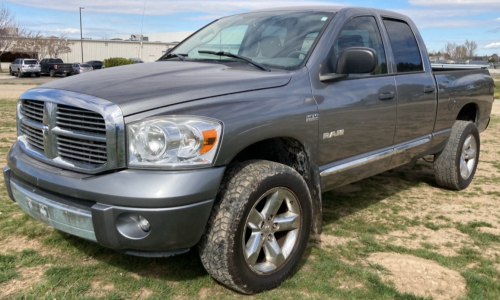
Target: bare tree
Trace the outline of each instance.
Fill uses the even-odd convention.
[[[464,45],[466,47],[467,51],[467,57],[471,57],[470,58],[475,56],[475,51],[476,51],[478,46],[476,42],[475,41],[471,41],[467,40],[466,41]]]
[[[452,59],[454,59],[456,55],[455,52],[457,48],[457,44],[456,43],[452,43],[448,42],[445,46],[445,47],[443,51],[446,54]]]
[[[455,54],[454,59],[459,60],[461,60],[466,59],[467,55],[467,50],[466,46],[462,45],[458,45],[455,50]]]
[[[67,34],[63,34],[58,37],[52,36],[48,38],[47,37],[48,43],[48,54],[52,57],[57,58],[61,54],[72,52],[70,46],[74,43],[67,40]]]
[[[46,46],[43,40],[43,37],[40,31],[29,31],[22,37],[18,37],[15,42],[15,45],[12,46],[12,51],[24,53],[30,56],[30,58],[34,58],[38,60],[40,59],[40,54]]]
[[[19,23],[16,19],[14,14],[10,11],[8,7],[3,4],[0,4],[0,57],[6,52],[10,50],[10,49],[15,42],[15,40],[18,36],[22,35],[22,30]],[[2,71],[1,64],[0,65],[0,71]]]

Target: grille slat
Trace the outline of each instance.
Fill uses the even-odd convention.
[[[58,144],[61,148],[66,148],[69,150],[74,149],[78,150],[89,151],[88,153],[104,154],[105,155],[108,153],[105,151],[94,148],[88,147],[83,147],[70,144],[69,144],[58,142]],[[104,158],[106,157],[104,156],[103,156]],[[85,154],[87,154],[86,152]]]
[[[36,122],[41,123],[43,122],[43,102],[28,100],[24,100],[21,107],[21,113],[29,119]]]
[[[24,135],[30,144],[31,145],[36,148],[43,151],[44,149],[43,139],[43,135],[42,130],[37,130],[28,126],[24,124],[21,124],[21,131]]]
[[[79,136],[77,137],[67,136],[67,134],[61,135],[55,130],[50,130],[51,139],[47,140],[50,143],[55,142],[57,151],[52,154],[58,156],[64,161],[87,166],[91,168],[98,168],[106,164],[108,159],[108,153],[107,144],[105,140],[107,130],[105,120],[99,113],[85,109],[61,104],[57,104],[56,110],[50,116],[44,116],[44,101],[24,100],[21,103],[20,114],[27,120],[41,124],[43,124],[44,117],[46,117],[49,123],[55,125],[54,129],[58,128]],[[25,137],[28,144],[35,150],[40,151],[47,155],[44,151],[44,138],[42,129],[36,129],[21,123],[20,130]],[[103,141],[95,141],[96,136],[103,139]],[[46,105],[55,105],[49,103]]]

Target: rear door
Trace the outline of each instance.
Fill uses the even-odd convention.
[[[433,75],[427,62],[425,65],[422,56],[422,51],[423,44],[419,47],[414,30],[408,23],[402,20],[388,18],[384,18],[383,22],[389,38],[396,66],[396,81],[398,93],[396,128],[394,139],[394,144],[399,145],[402,150],[399,154],[405,152],[404,155],[396,155],[391,165],[394,166],[405,163],[424,151],[430,144],[430,135],[433,131],[437,106],[435,83]],[[402,144],[412,143],[411,146]]]
[[[337,39],[333,44],[329,60],[333,65],[331,69],[333,74],[339,55],[348,48],[355,47],[366,47],[374,49],[378,58],[378,66],[372,74],[350,74],[349,79],[332,82],[325,82],[313,90],[316,99],[320,99],[319,108],[319,129],[320,127],[318,162],[321,166],[323,188],[326,189],[372,175],[371,171],[377,170],[374,174],[389,166],[390,154],[384,155],[385,151],[393,144],[393,140],[396,120],[396,109],[397,93],[394,76],[388,72],[386,53],[380,32],[380,26],[375,16],[354,16],[346,21]],[[364,160],[363,167],[359,168],[352,168],[352,162]],[[332,168],[335,172],[331,173]]]

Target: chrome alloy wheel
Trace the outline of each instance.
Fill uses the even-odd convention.
[[[245,228],[245,233],[242,240],[243,246],[244,257],[247,264],[252,270],[260,274],[273,272],[283,265],[296,247],[300,232],[301,216],[301,209],[299,201],[293,192],[285,188],[275,188],[270,190],[260,197],[251,210],[246,221]]]
[[[471,175],[474,169],[476,163],[477,155],[477,142],[475,138],[472,134],[469,134],[465,140],[462,149],[460,160],[460,171],[462,179],[467,180]]]

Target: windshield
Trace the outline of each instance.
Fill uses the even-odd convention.
[[[217,52],[221,51],[243,56],[268,67],[288,70],[292,70],[300,68],[327,21],[332,17],[333,13],[327,12],[256,12],[223,18],[207,26],[183,42],[169,53],[182,54],[186,60],[201,60],[242,61],[238,58],[199,52],[213,51]],[[160,59],[182,60],[179,56],[167,55]]]

